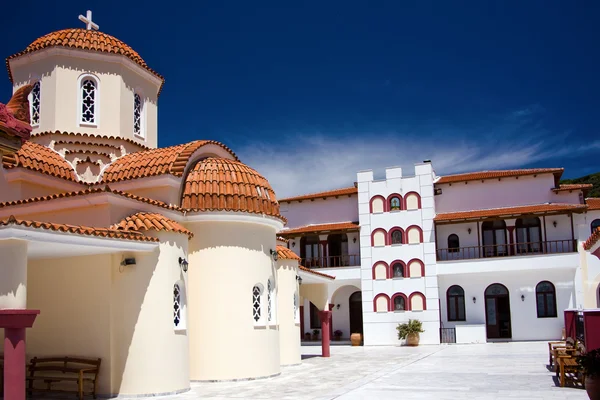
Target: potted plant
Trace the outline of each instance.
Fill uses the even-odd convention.
[[[577,361],[585,378],[585,387],[590,400],[600,400],[600,349],[594,349],[577,357]]]
[[[342,334],[343,334],[341,330],[337,330],[335,331],[334,332],[334,336],[336,341],[340,341],[341,339]]]
[[[317,341],[319,340],[319,335],[320,331],[318,329],[314,329],[312,335],[312,340]]]
[[[402,323],[397,325],[398,337],[400,339],[406,339],[406,345],[411,346],[418,346],[420,338],[419,334],[425,331],[422,328],[422,321],[409,319],[408,323]]]
[[[309,332],[305,332],[304,337],[304,338],[306,341],[310,341],[311,339],[311,333]]]

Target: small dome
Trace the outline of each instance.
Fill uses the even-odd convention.
[[[240,162],[228,159],[211,157],[201,160],[190,170],[185,179],[181,204],[182,208],[192,211],[233,211],[265,214],[283,219],[280,214],[279,207],[275,194],[268,181],[255,170]]]
[[[71,29],[65,29],[49,33],[37,39],[29,45],[26,49],[7,58],[6,62],[9,75],[12,82],[12,74],[9,64],[9,60],[19,57],[23,55],[54,46],[71,48],[123,55],[161,79],[164,84],[164,78],[155,71],[150,68],[137,52],[132,49],[129,45],[114,37],[102,32],[80,28],[73,28]]]

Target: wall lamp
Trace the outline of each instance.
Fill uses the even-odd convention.
[[[521,300],[524,301],[525,299],[525,297],[523,293],[521,296]]]
[[[292,247],[295,247],[295,241],[292,242]]]
[[[470,233],[471,235],[472,229],[470,227],[467,229],[469,235]]]
[[[186,272],[188,271],[188,262],[185,258],[179,257],[179,264],[183,271]]]
[[[277,261],[278,259],[278,255],[276,250],[271,249],[270,252],[271,255],[274,261]]]
[[[555,221],[557,220],[553,221],[553,223],[552,223],[555,228],[557,227],[557,221]]]
[[[337,304],[336,307],[337,310],[339,310],[341,306],[340,304]]]
[[[473,297],[472,299],[473,303],[476,303],[476,297]]]
[[[123,266],[137,265],[136,264],[136,259],[134,258],[125,258],[121,261],[120,265]]]
[[[353,243],[356,243],[357,239],[355,236],[353,239]]]
[[[296,279],[299,285],[302,285],[302,278],[298,275],[297,274]]]

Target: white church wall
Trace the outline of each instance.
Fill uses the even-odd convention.
[[[331,304],[335,304],[332,310],[332,319],[333,333],[337,330],[342,331],[342,338],[349,339],[352,332],[350,332],[350,312],[349,299],[352,294],[360,290],[360,281],[358,281],[354,284],[342,284],[343,286],[337,288],[331,296]]]
[[[442,188],[442,194],[435,197],[436,209],[438,213],[507,207],[546,203],[551,201],[555,198],[551,190],[554,186],[554,174],[541,174],[536,177],[530,176],[522,176],[517,179],[513,177],[509,178],[504,178],[500,181],[492,179],[481,181],[458,182],[451,184],[436,184],[436,188]]]
[[[299,321],[300,305],[300,299],[297,278],[298,262],[295,260],[286,260],[277,261],[277,295],[278,307],[277,307],[279,330],[280,346],[280,362],[282,366],[299,364],[301,362],[300,345],[300,325]]]
[[[285,202],[280,202],[280,213],[289,221],[285,228],[293,228],[312,224],[316,224],[358,221],[357,195],[344,195],[337,198],[334,197],[320,198],[309,200]]]
[[[507,287],[509,293],[512,336],[511,340],[548,340],[559,339],[564,325],[564,317],[562,310],[573,306],[575,300],[574,286],[575,268],[548,269],[538,270],[481,272],[466,274],[442,275],[438,276],[441,305],[441,314],[443,327],[447,328],[462,325],[478,325],[486,323],[485,306],[485,291],[488,286],[495,283],[499,283]],[[550,281],[555,286],[556,294],[557,318],[537,318],[535,287],[540,281]],[[463,288],[465,296],[465,309],[466,321],[456,322],[448,321],[446,290],[453,285],[458,285]],[[520,298],[524,294],[524,301]]]
[[[191,310],[187,307],[185,281],[188,280],[179,263],[179,257],[187,258],[188,236],[183,234],[149,231],[145,234],[160,238],[159,251],[135,255],[136,265],[132,267],[124,267],[120,265],[121,257],[112,256],[111,325],[112,393],[124,395],[144,395],[179,392],[189,389],[189,354],[186,315]],[[174,285],[179,284],[181,307],[181,320],[176,327],[174,323]]]
[[[189,319],[190,354],[190,375],[192,380],[221,380],[257,378],[280,374],[279,334],[277,326],[266,322],[267,306],[265,300],[268,279],[277,275],[275,266],[269,251],[275,248],[276,228],[262,224],[262,217],[246,215],[243,222],[213,221],[186,223],[186,227],[194,232],[195,236],[189,242],[189,268],[188,275],[190,312]],[[253,317],[253,287],[258,284],[263,287],[261,324],[256,326]],[[254,217],[257,223],[249,222]]]

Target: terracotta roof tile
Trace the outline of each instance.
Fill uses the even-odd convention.
[[[155,213],[140,212],[127,217],[118,223],[112,226],[111,229],[128,232],[130,231],[139,232],[149,230],[172,232],[186,234],[190,239],[194,234],[179,223],[160,214]]]
[[[141,149],[150,150],[150,148],[143,144],[132,139],[118,136],[104,135],[84,133],[78,133],[62,131],[47,131],[39,132],[31,134],[31,138],[35,138],[50,135],[63,135],[65,139],[80,138],[85,138],[120,141],[126,142],[135,145]],[[85,142],[81,141],[74,144],[96,145],[99,146],[110,146],[118,149],[118,146],[114,146],[107,144],[91,142]],[[65,140],[60,140],[55,143],[65,143]]]
[[[283,202],[299,201],[306,200],[321,198],[332,197],[337,196],[357,194],[359,190],[354,186],[352,187],[344,188],[321,192],[302,195],[279,199],[280,203]]]
[[[317,224],[299,227],[280,231],[277,235],[288,236],[296,234],[310,233],[325,232],[329,231],[352,230],[358,230],[360,227],[357,222],[343,222],[339,223]]]
[[[9,169],[20,167],[40,172],[49,175],[71,181],[78,182],[77,176],[71,165],[59,154],[53,150],[45,146],[40,145],[30,141],[26,141],[21,148],[16,153],[3,156],[2,161],[4,168]]]
[[[585,250],[590,250],[594,245],[600,241],[600,228],[597,228],[588,239],[584,242],[583,246]]]
[[[276,246],[277,254],[279,259],[292,260],[296,260],[300,261],[300,257],[296,255],[293,251],[283,246],[279,245]]]
[[[578,190],[589,191],[593,186],[593,184],[562,184],[557,188],[556,188],[551,189],[555,192]]]
[[[164,148],[159,148],[143,151],[130,153],[116,160],[107,167],[102,177],[102,183],[106,183],[159,175],[164,174],[169,174],[180,177],[183,176],[184,171],[190,158],[193,153],[203,146],[213,144],[221,147],[227,151],[238,160],[234,152],[224,145],[218,142],[209,140],[200,140],[192,142]]]
[[[281,242],[288,243],[289,241],[289,239],[283,238],[285,237],[277,236],[276,235],[276,240],[279,241],[283,241]]]
[[[22,51],[6,58],[6,65],[10,80],[13,81],[12,72],[10,68],[9,60],[50,47],[60,47],[73,48],[122,55],[128,58],[157,77],[162,81],[158,94],[159,96],[164,84],[164,78],[159,74],[148,66],[141,56],[128,45],[116,38],[112,36],[102,32],[80,28],[74,28],[70,29],[65,29],[49,33],[37,39],[28,46]]]
[[[220,158],[208,158],[198,162],[188,173],[185,179],[181,207],[191,211],[238,211],[270,215],[280,219],[285,220],[280,214],[275,194],[268,181],[256,171],[241,162]]]
[[[57,199],[90,195],[98,193],[110,193],[163,208],[176,211],[182,211],[181,207],[170,205],[158,200],[138,196],[122,191],[110,189],[108,186],[101,188],[92,188],[78,191],[54,194],[50,195],[19,200],[0,203],[0,208],[1,208],[44,201],[49,201]]]
[[[559,178],[562,174],[564,170],[563,168],[539,168],[535,169],[526,169],[504,170],[500,170],[484,171],[442,176],[438,180],[433,183],[438,184],[442,184],[458,182],[463,182],[477,180],[492,179],[523,176],[547,173],[551,173]]]
[[[125,232],[112,229],[94,227],[78,226],[63,224],[26,220],[19,220],[12,216],[8,217],[10,218],[0,220],[0,227],[13,225],[22,226],[30,228],[49,230],[58,232],[69,233],[80,235],[93,236],[116,239],[134,240],[139,241],[156,242],[160,241],[156,238],[148,237],[138,232]]]
[[[546,203],[545,204],[511,207],[490,209],[486,209],[467,211],[444,213],[440,213],[435,216],[434,221],[438,222],[458,220],[477,219],[491,217],[495,217],[516,215],[540,213],[562,212],[566,212],[570,211],[575,212],[581,212],[586,210],[587,206],[583,204]]]
[[[310,269],[303,266],[299,266],[299,269],[308,273],[310,273],[316,275],[334,280],[335,278],[335,277],[330,275],[315,271]]]
[[[600,198],[587,198],[585,199],[587,206],[588,204],[588,209],[589,211],[596,210],[600,210]]]

